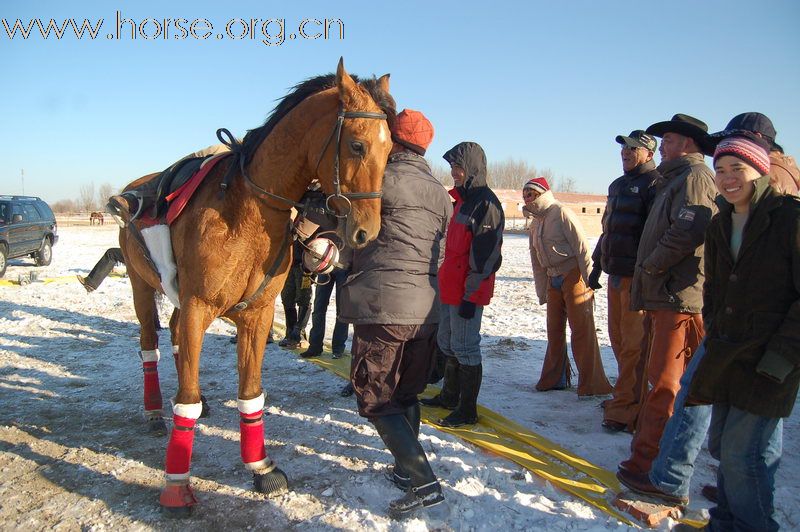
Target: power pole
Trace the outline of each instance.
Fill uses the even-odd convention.
[[[24,180],[24,169],[21,169],[21,175],[22,189],[22,193],[23,197],[25,195]]]

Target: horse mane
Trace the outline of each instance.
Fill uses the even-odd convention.
[[[295,85],[289,93],[279,101],[262,126],[248,131],[242,142],[242,150],[245,165],[249,163],[258,148],[279,122],[295,107],[301,102],[310,96],[336,86],[336,75],[331,73],[310,78]],[[354,81],[365,90],[386,115],[390,128],[393,124],[396,114],[396,105],[392,96],[379,88],[378,80],[374,77],[362,80],[355,75],[351,75]]]

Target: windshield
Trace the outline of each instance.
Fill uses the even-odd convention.
[[[10,210],[10,205],[6,202],[0,202],[0,225],[5,225],[8,221]]]

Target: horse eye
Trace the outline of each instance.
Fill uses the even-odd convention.
[[[363,157],[366,152],[366,147],[362,142],[358,141],[350,141],[350,149],[353,154],[357,156]]]

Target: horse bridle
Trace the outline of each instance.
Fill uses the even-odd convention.
[[[385,120],[388,116],[384,113],[361,111],[345,111],[340,104],[335,126],[322,149],[315,168],[315,174],[317,173],[323,157],[331,143],[335,138],[337,148],[334,155],[333,174],[334,194],[326,196],[326,208],[339,218],[347,217],[350,213],[352,201],[364,199],[376,199],[382,197],[382,191],[341,193],[340,168],[341,134],[344,120],[360,118]],[[304,206],[290,199],[268,191],[255,184],[250,177],[245,167],[245,158],[241,152],[242,144],[225,128],[221,128],[216,131],[217,138],[239,157],[239,171],[248,185],[260,195],[275,199],[300,209]],[[336,209],[332,208],[330,202],[331,198],[343,200],[347,206],[347,211],[340,215]],[[226,191],[231,175],[232,165],[220,185],[223,191]]]
[[[340,166],[339,162],[341,147],[341,135],[344,119],[349,118],[361,118],[385,120],[388,116],[383,113],[368,112],[362,111],[346,111],[340,106],[335,127],[324,146],[319,156],[315,170],[317,174],[323,157],[329,146],[334,138],[336,139],[336,147],[333,166],[334,171],[333,175],[334,195],[329,195],[326,199],[326,208],[338,217],[345,217],[350,214],[352,200],[369,199],[382,198],[382,191],[367,192],[341,193],[339,171]],[[346,214],[337,214],[336,209],[331,208],[330,202],[331,198],[337,198],[346,202],[347,210]]]

